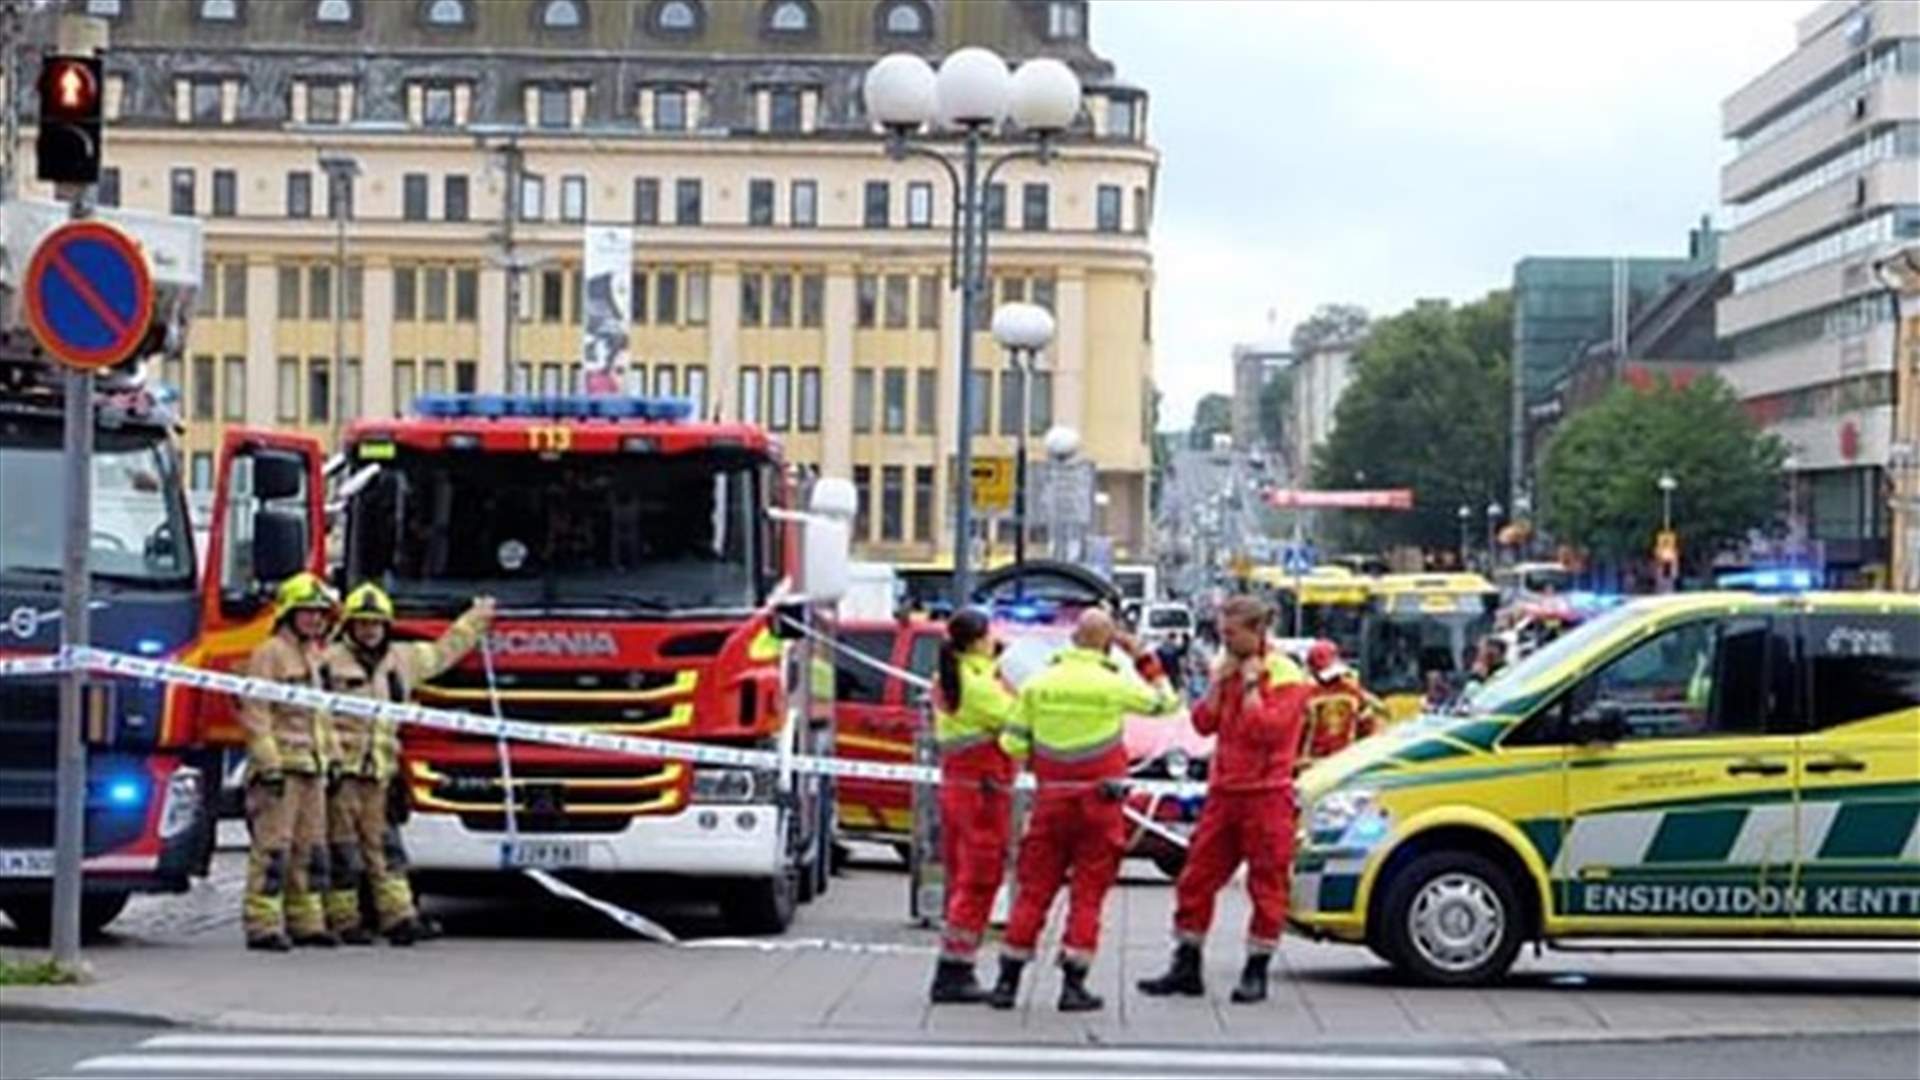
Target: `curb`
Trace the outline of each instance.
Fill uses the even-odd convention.
[[[191,1025],[194,1021],[187,1017],[114,1008],[76,1005],[54,1005],[0,1000],[0,1023],[37,1023],[94,1026],[173,1027]]]

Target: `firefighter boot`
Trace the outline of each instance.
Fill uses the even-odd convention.
[[[419,923],[414,919],[407,919],[397,923],[385,931],[385,935],[391,945],[398,947],[409,947],[422,940],[427,940],[423,934]]]
[[[987,993],[977,982],[973,965],[967,961],[943,958],[938,961],[930,995],[933,1004],[972,1004],[987,1000]]]
[[[273,952],[286,952],[291,950],[292,943],[285,933],[276,931],[270,933],[248,936],[245,943],[247,950]]]
[[[1270,954],[1254,953],[1248,955],[1239,981],[1229,996],[1234,1003],[1246,1004],[1264,1001],[1268,995]]]
[[[1022,959],[1003,956],[1000,960],[1000,966],[997,981],[987,998],[987,1002],[991,1008],[998,1010],[1011,1010],[1016,1004],[1022,972],[1026,962]]]
[[[1084,984],[1090,970],[1082,964],[1062,961],[1063,982],[1057,1008],[1062,1012],[1096,1011],[1104,1007],[1103,999],[1089,991]]]
[[[1179,995],[1196,997],[1204,996],[1205,990],[1202,975],[1202,951],[1198,944],[1184,942],[1177,944],[1169,970],[1158,977],[1139,980],[1136,985],[1143,994],[1153,997]]]
[[[330,931],[319,931],[314,933],[298,935],[293,938],[292,945],[299,947],[336,948],[342,943],[339,936]]]
[[[338,935],[341,944],[352,946],[371,946],[374,942],[374,937],[365,927],[356,925],[342,930]]]

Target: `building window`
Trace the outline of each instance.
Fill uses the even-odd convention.
[[[676,180],[676,225],[700,225],[702,216],[702,180],[695,178]]]
[[[1021,399],[1022,382],[1020,370],[1007,368],[1001,372],[1000,382],[1001,392],[999,410],[999,434],[1005,436],[1018,435],[1023,403]]]
[[[449,309],[449,274],[446,267],[427,267],[421,272],[422,286],[422,318],[427,321],[442,322],[447,321]]]
[[[902,434],[906,431],[907,415],[907,371],[903,368],[887,368],[884,373],[882,383],[882,403],[883,407],[882,426],[886,434]]]
[[[302,316],[301,270],[298,265],[284,265],[277,268],[277,318],[284,320],[299,320]]]
[[[570,89],[564,86],[545,85],[537,89],[537,121],[539,128],[562,129],[571,127]]]
[[[904,467],[896,465],[886,465],[882,470],[881,541],[886,542],[900,542],[903,538],[904,518]]]
[[[332,293],[332,267],[325,265],[314,265],[309,268],[307,297],[309,316],[315,319],[330,319],[334,312]]]
[[[654,92],[653,129],[660,131],[685,131],[688,127],[687,91],[677,88],[662,88]]]
[[[1053,425],[1053,374],[1048,371],[1037,371],[1032,373],[1032,384],[1027,408],[1029,415],[1029,434],[1036,436],[1044,435]]]
[[[449,128],[455,126],[457,121],[454,89],[446,85],[428,85],[422,91],[422,125],[431,128]]]
[[[403,176],[403,219],[409,221],[425,221],[428,216],[428,176],[423,173],[408,173]]]
[[[816,23],[812,4],[804,0],[773,0],[765,5],[764,28],[772,34],[791,35],[811,33]]]
[[[648,291],[648,275],[643,271],[634,271],[630,278],[630,301],[632,320],[635,325],[644,325],[648,320],[649,300]]]
[[[580,29],[584,24],[584,12],[578,0],[547,0],[541,12],[540,18],[541,26],[546,29],[561,30]]]
[[[1136,187],[1133,191],[1134,215],[1134,232],[1144,234],[1149,231],[1150,223],[1150,207],[1147,188],[1143,187]]]
[[[868,228],[887,228],[890,208],[890,184],[886,181],[867,181],[864,188],[864,226]]]
[[[884,324],[887,329],[905,329],[909,324],[910,276],[905,274],[890,274],[885,277],[885,295]]]
[[[200,0],[197,9],[198,19],[203,22],[235,22],[239,20],[240,0]]]
[[[932,20],[930,10],[923,0],[892,0],[879,8],[879,36],[897,38],[930,38],[932,31]]]
[[[469,220],[469,177],[458,174],[449,174],[444,177],[443,186],[443,218],[449,222],[464,222]]]
[[[545,185],[543,177],[535,175],[523,175],[521,179],[520,206],[520,220],[528,222],[538,222],[544,217]]]
[[[1056,303],[1057,287],[1055,279],[1051,277],[1037,277],[1032,280],[1031,298],[1032,302],[1052,313],[1056,310]]]
[[[987,435],[990,430],[992,383],[992,373],[986,370],[974,370],[969,373],[970,399],[969,406],[970,430],[973,435]]]
[[[757,273],[747,273],[740,276],[740,326],[757,327],[762,323],[763,277]]]
[[[761,380],[762,374],[760,369],[748,367],[740,369],[739,378],[739,386],[738,419],[742,422],[756,424],[761,423]]]
[[[215,387],[216,373],[214,357],[208,355],[197,355],[192,358],[192,381],[190,406],[192,419],[210,421],[214,418]]]
[[[774,133],[798,133],[802,131],[803,123],[802,94],[799,89],[790,87],[773,88],[769,93],[769,130]]]
[[[854,486],[856,490],[856,508],[853,532],[853,540],[863,542],[869,539],[871,532],[871,514],[870,510],[872,493],[871,466],[857,465],[852,468]]]
[[[445,394],[447,388],[447,371],[445,361],[438,359],[425,359],[422,365],[422,389],[426,394],[433,395]]]
[[[468,26],[470,17],[466,0],[427,0],[423,5],[425,23],[432,27],[451,28]]]
[[[562,178],[560,191],[561,199],[560,212],[562,220],[566,222],[584,222],[588,216],[587,199],[587,184],[584,176],[570,175]]]
[[[775,184],[771,179],[752,179],[749,184],[749,207],[748,224],[759,226],[769,226],[773,224],[774,218]]]
[[[1108,105],[1108,118],[1107,131],[1110,136],[1131,141],[1137,137],[1138,104],[1134,98],[1110,98]]]
[[[237,185],[235,173],[231,170],[217,169],[212,172],[212,217],[231,217],[236,215]]]
[[[922,275],[918,280],[917,315],[917,326],[921,329],[937,329],[940,321],[940,295],[941,277],[937,274]]]
[[[562,321],[565,311],[565,282],[563,273],[555,269],[540,273],[540,314],[542,322],[557,323]]]
[[[661,271],[656,274],[655,309],[655,321],[657,325],[669,326],[676,325],[679,320],[679,275],[672,271]]]
[[[307,83],[306,108],[306,123],[332,125],[341,123],[343,119],[341,113],[341,91],[338,83],[328,82]]]
[[[663,364],[655,366],[654,373],[653,393],[657,396],[670,397],[678,393],[675,366],[670,364]],[[644,386],[644,376],[640,380],[640,385]]]
[[[984,215],[987,229],[1002,230],[1006,228],[1007,215],[1006,210],[1006,188],[1004,183],[988,184],[985,193]]]
[[[221,122],[223,114],[222,103],[223,95],[221,82],[217,80],[197,80],[191,84],[191,117],[194,123],[212,124]]]
[[[1023,230],[1028,231],[1046,231],[1049,227],[1049,186],[1044,183],[1028,183],[1023,186]]]
[[[192,168],[175,168],[170,171],[170,213],[180,216],[191,216],[195,214],[196,192],[196,174]]]
[[[314,22],[324,25],[347,25],[353,22],[354,12],[351,0],[318,0],[314,8]]]
[[[777,367],[769,370],[767,376],[767,426],[773,431],[786,431],[792,427],[792,369],[785,367]]]
[[[1047,37],[1053,40],[1078,40],[1084,35],[1084,0],[1049,0],[1047,7]]]
[[[321,424],[330,422],[332,388],[330,361],[323,357],[313,357],[309,359],[306,389],[308,423]]]
[[[396,266],[393,271],[393,316],[396,321],[411,321],[417,318],[417,270],[410,266]]]
[[[477,296],[478,272],[471,268],[459,268],[453,272],[455,321],[474,322],[477,318]]]
[[[328,172],[328,207],[330,220],[351,220],[354,216],[354,183],[352,175],[340,172]]]
[[[634,180],[633,195],[633,211],[634,223],[642,225],[656,225],[659,221],[659,182],[656,178],[641,177]]]
[[[124,12],[124,0],[87,0],[84,12],[88,15],[108,19],[118,19]]]
[[[704,22],[703,6],[691,0],[657,0],[652,9],[650,24],[656,32],[671,35],[689,35],[698,33]]]
[[[797,180],[790,183],[790,225],[797,227],[814,227],[817,223],[817,183],[812,180]]]
[[[1122,227],[1122,190],[1119,186],[1102,184],[1097,188],[1096,229],[1105,232],[1120,232]]]
[[[933,224],[933,191],[931,183],[923,182],[911,182],[907,189],[907,224],[911,227],[927,228]]]
[[[934,492],[934,471],[932,466],[914,466],[913,519],[913,539],[917,542],[930,542],[932,538],[932,528]]]
[[[915,370],[915,435],[936,435],[937,397],[937,370],[932,368],[920,368]]]
[[[96,190],[96,203],[101,206],[118,207],[121,203],[121,176],[119,167],[102,167]]]
[[[342,383],[340,395],[341,420],[349,421],[358,419],[362,412],[362,387],[361,364],[358,357],[343,357],[342,368]]]
[[[418,393],[417,371],[415,362],[410,359],[394,360],[392,382],[392,402],[395,415],[402,415],[411,410],[414,401]],[[518,391],[525,387],[516,387]]]
[[[454,365],[454,371],[455,391],[459,393],[472,393],[477,391],[477,362],[470,360],[457,360]]]
[[[823,323],[824,295],[824,275],[815,273],[801,275],[800,287],[801,295],[801,326],[805,328],[819,328]]]
[[[291,356],[280,356],[276,363],[276,420],[283,423],[296,423],[299,418],[299,383],[300,375],[298,358]]]
[[[694,404],[697,411],[704,411],[707,399],[706,388],[706,368],[702,365],[689,365],[685,368],[683,395]]]
[[[820,429],[821,407],[821,370],[816,367],[801,368],[799,374],[798,428],[803,432],[815,432]]]
[[[873,275],[862,274],[856,276],[856,320],[858,328],[873,328],[877,321],[878,297],[878,278]]]
[[[222,316],[228,318],[244,318],[247,311],[247,268],[244,262],[233,261],[222,264]]]
[[[856,433],[870,433],[873,429],[874,393],[874,371],[870,368],[856,368],[853,373],[852,422],[852,430]]]
[[[240,421],[245,419],[246,389],[246,370],[244,357],[231,355],[223,358],[221,394],[223,419],[229,421]]]

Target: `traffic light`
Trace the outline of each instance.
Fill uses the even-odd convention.
[[[45,58],[39,81],[40,112],[36,149],[38,179],[52,183],[91,184],[99,181],[102,152],[102,61],[94,56],[54,55]]]

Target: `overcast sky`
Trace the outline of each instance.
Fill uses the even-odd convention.
[[[1095,48],[1151,95],[1149,134],[1164,156],[1154,227],[1156,378],[1167,396],[1162,427],[1184,428],[1201,393],[1228,390],[1233,343],[1279,336],[1321,302],[1358,302],[1377,315],[1401,310],[1417,298],[1471,299],[1508,282],[1514,262],[1526,255],[1679,255],[1698,216],[1716,209],[1717,173],[1728,153],[1718,131],[1720,101],[1792,50],[1795,20],[1814,6],[1809,0],[1388,2],[1102,0],[1090,19]]]

